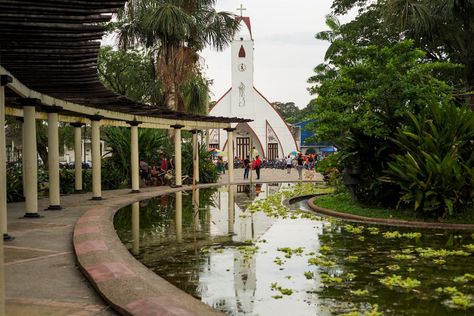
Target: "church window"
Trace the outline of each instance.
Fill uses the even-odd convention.
[[[241,47],[239,51],[238,57],[240,58],[244,58],[246,57],[246,53],[244,48],[242,44]]]

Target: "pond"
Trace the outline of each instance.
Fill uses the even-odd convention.
[[[209,305],[230,315],[474,315],[474,232],[415,229],[359,224],[317,216],[309,211],[304,200],[286,208],[281,202],[289,197],[328,190],[313,185],[261,184],[250,186],[234,186],[179,192],[134,204],[119,211],[113,220],[119,237],[137,259],[163,278]]]

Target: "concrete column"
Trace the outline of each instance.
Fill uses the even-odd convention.
[[[49,202],[50,204],[47,210],[61,210],[62,208],[60,205],[60,185],[59,162],[59,146],[58,123],[58,111],[63,109],[60,107],[49,107],[48,110],[48,166],[49,188]]]
[[[24,106],[24,136],[23,145],[24,159],[23,159],[25,175],[26,176],[24,189],[25,201],[25,218],[36,218],[40,217],[38,213],[37,184],[38,160],[37,154],[36,131],[36,127],[35,116],[36,114],[34,106]]]
[[[179,125],[177,124],[170,127],[174,128],[174,134],[175,156],[174,162],[175,170],[175,185],[178,187],[182,186],[182,166],[181,145],[181,130],[184,126],[183,125]]]
[[[24,118],[22,117],[17,117],[16,119],[21,131],[22,147],[21,161],[22,161],[22,186],[24,189],[25,185],[25,174],[24,155],[24,141],[25,137],[24,122]],[[24,196],[24,191],[23,193],[23,198]]]
[[[7,193],[6,170],[6,147],[5,124],[5,86],[13,80],[10,76],[2,75],[0,77],[0,231],[4,237],[2,239],[1,237],[0,250],[0,315],[3,315],[4,311],[4,283],[3,260],[3,240],[10,240],[13,238],[8,235],[7,218]]]
[[[93,180],[92,187],[93,195],[92,200],[102,200],[101,187],[101,163],[100,140],[100,129],[102,116],[97,115],[90,117],[91,121],[91,127],[92,141],[91,145],[92,157],[92,176]]]
[[[182,233],[182,213],[183,209],[182,200],[182,191],[177,191],[175,197],[176,195],[175,204],[175,218],[176,232],[176,236],[177,242],[182,242],[183,238]]]
[[[140,209],[139,202],[134,202],[132,205],[132,221],[131,219],[132,225],[132,252],[135,256],[139,254],[140,242]]]
[[[196,130],[192,130],[192,138],[193,158],[193,185],[197,183],[199,183],[199,152],[198,135],[198,131]]]
[[[0,238],[0,316],[2,316],[6,315],[5,306],[5,279],[4,274],[5,276],[4,269],[4,255],[3,242],[3,238]]]
[[[140,182],[139,175],[139,144],[138,129],[138,125],[142,122],[132,121],[127,123],[131,126],[131,138],[130,142],[131,146],[131,175],[132,193],[139,193],[140,191],[139,186]]]
[[[82,163],[82,153],[83,151],[81,129],[85,124],[78,122],[69,124],[74,127],[74,148],[75,182],[75,193],[83,193],[83,186]]]
[[[233,182],[234,182],[234,147],[233,149],[234,144],[234,140],[233,131],[235,131],[235,128],[226,128],[227,134],[227,142],[228,162],[228,182],[229,184]]]

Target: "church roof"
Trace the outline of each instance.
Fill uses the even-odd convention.
[[[241,16],[237,16],[239,17],[236,17],[237,21],[243,21],[244,23],[247,27],[249,31],[251,39],[253,39],[251,24],[250,17]]]

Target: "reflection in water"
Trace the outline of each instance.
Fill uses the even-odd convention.
[[[372,226],[363,226],[361,234],[349,225],[320,218],[269,218],[262,212],[251,213],[247,208],[255,200],[259,200],[280,190],[281,185],[223,187],[216,190],[203,189],[192,192],[181,192],[149,201],[147,206],[138,211],[136,204],[119,211],[114,220],[118,235],[134,254],[139,246],[138,259],[162,277],[208,304],[230,315],[335,315],[356,310],[372,310],[375,303],[385,315],[472,315],[472,310],[447,308],[447,297],[440,296],[434,289],[441,287],[455,286],[469,301],[474,293],[473,281],[453,284],[454,278],[474,270],[474,261],[471,255],[444,258],[444,264],[437,258],[425,258],[418,255],[419,249],[438,248],[461,250],[469,243],[473,244],[474,236],[465,233],[422,230],[422,238],[389,239],[382,237],[385,232],[393,232],[395,228]],[[414,291],[389,289],[381,283],[380,279],[394,275],[418,278],[422,285]],[[292,291],[291,295],[284,295],[272,288],[272,284]],[[301,248],[302,253],[289,255],[283,250]],[[294,208],[305,209],[305,202],[300,202]],[[413,232],[405,228],[399,228],[400,234]],[[309,264],[310,259],[316,260],[317,264]]]
[[[183,239],[182,232],[183,225],[182,220],[183,216],[182,191],[179,191],[175,193],[175,220],[176,238],[177,242],[181,243]]]
[[[140,206],[139,202],[136,202],[132,204],[132,237],[133,241],[132,252],[135,256],[139,254],[140,240]]]
[[[235,210],[234,191],[234,186],[229,186],[227,187],[228,193],[228,234],[232,235],[233,233],[234,235]]]

